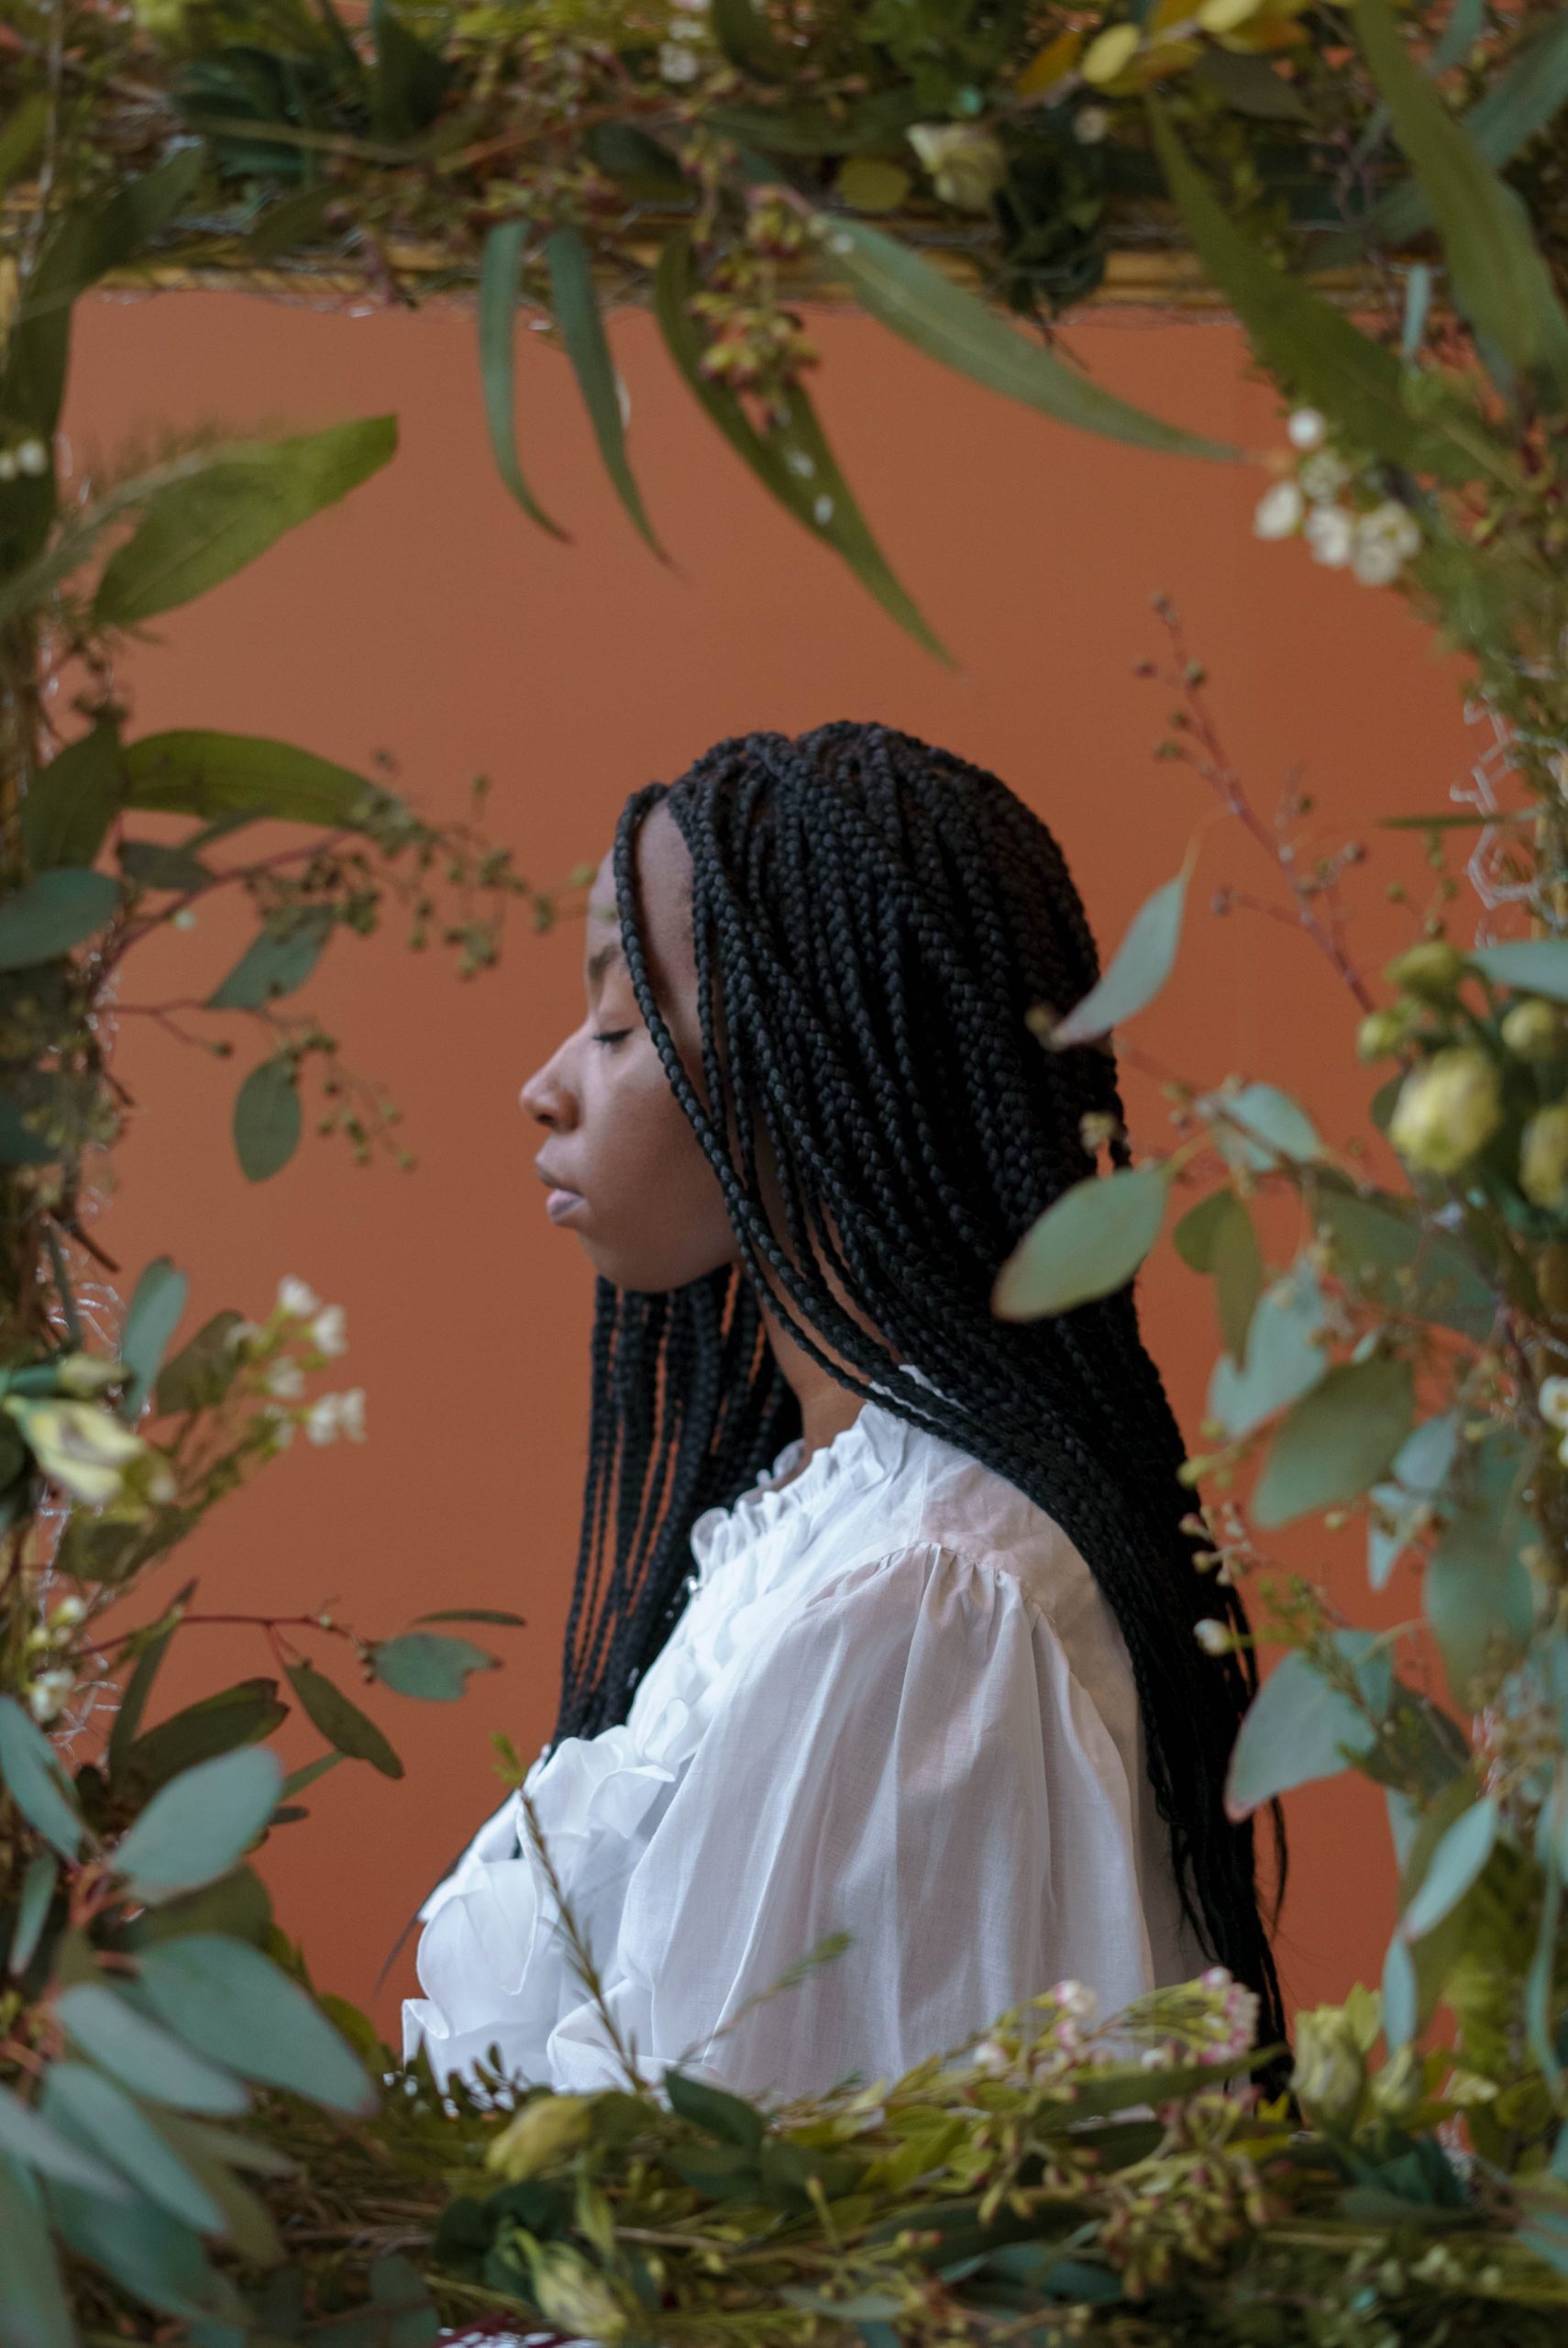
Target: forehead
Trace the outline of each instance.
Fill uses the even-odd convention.
[[[690,853],[672,817],[661,804],[644,820],[633,845],[643,934],[650,959],[670,969],[691,955],[691,869]],[[620,925],[612,847],[602,859],[590,888],[587,911],[586,952],[591,958],[602,957],[606,947],[619,940]]]

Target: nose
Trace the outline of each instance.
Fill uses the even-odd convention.
[[[569,1086],[564,1080],[559,1066],[559,1052],[525,1081],[520,1091],[520,1103],[525,1114],[548,1130],[570,1130],[577,1123],[577,1102]]]

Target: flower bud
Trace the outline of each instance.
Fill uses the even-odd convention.
[[[1407,2043],[1399,2046],[1386,2064],[1373,2074],[1370,2084],[1373,2106],[1378,2116],[1395,2126],[1403,2127],[1413,2121],[1426,2098],[1425,2062],[1413,2044]]]
[[[1516,1058],[1525,1061],[1546,1060],[1563,1051],[1565,1040],[1564,1018],[1560,1007],[1536,998],[1516,1002],[1505,1015],[1500,1025],[1500,1036],[1506,1049]]]
[[[611,2282],[575,2251],[563,2243],[530,2243],[529,2249],[533,2295],[541,2312],[564,2336],[613,2344],[626,2337],[629,2317]]]
[[[120,1497],[126,1468],[142,1456],[147,1447],[139,1437],[106,1410],[86,1401],[35,1401],[11,1396],[4,1406],[14,1418],[43,1473],[89,1506],[102,1506]]]
[[[1539,1112],[1526,1125],[1520,1145],[1519,1186],[1525,1196],[1540,1208],[1556,1209],[1568,1202],[1568,1102],[1557,1102]]]
[[[529,2100],[488,2147],[486,2165],[502,2173],[511,2182],[520,2182],[570,2155],[587,2143],[591,2131],[592,2098],[580,2095],[545,2093]]]
[[[1368,1013],[1359,1024],[1356,1046],[1358,1057],[1364,1060],[1372,1060],[1385,1057],[1398,1049],[1408,1032],[1408,1020],[1397,1008],[1387,1008]]]
[[[1387,1129],[1392,1145],[1408,1163],[1428,1172],[1452,1174],[1473,1158],[1498,1128],[1503,1115],[1499,1073],[1495,1064],[1477,1049],[1463,1047],[1443,1049],[1404,1080]]]
[[[984,212],[1007,175],[1007,163],[999,144],[991,133],[972,124],[914,124],[907,134],[940,199],[961,210]]]
[[[1386,976],[1404,991],[1430,1001],[1442,1001],[1452,997],[1467,967],[1465,959],[1447,940],[1434,939],[1419,943],[1387,965]]]
[[[1364,2056],[1350,2020],[1342,2010],[1330,2006],[1298,2013],[1296,2024],[1295,2060],[1291,2086],[1311,2126],[1345,2133],[1354,2128],[1365,2095],[1366,2071]]]
[[[56,1385],[60,1392],[79,1399],[90,1399],[125,1379],[127,1374],[125,1364],[79,1353],[72,1353],[61,1357],[55,1366]]]

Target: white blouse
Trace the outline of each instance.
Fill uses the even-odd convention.
[[[1064,1977],[1092,1987],[1106,2015],[1152,1987],[1189,1977],[1205,1962],[1181,1919],[1165,1835],[1146,1776],[1139,1710],[1121,1635],[1084,1561],[1056,1524],[1005,1479],[872,1401],[797,1475],[799,1438],[733,1507],[706,1511],[693,1527],[694,1589],[668,1641],[638,1686],[626,1722],[540,1755],[527,1780],[555,1869],[592,1953],[615,2023],[646,2077],[685,2064],[749,2094],[804,2095],[847,2076],[895,2077]],[[424,2043],[439,2076],[467,2068],[494,2044],[513,2076],[564,2090],[592,2090],[622,2077],[599,2017],[577,1978],[513,1794],[422,1908],[418,1999],[404,2003],[405,2052]],[[769,1997],[786,1969],[838,1929],[851,1949]]]

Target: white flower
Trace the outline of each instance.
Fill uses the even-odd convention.
[[[1097,1999],[1094,1990],[1080,1981],[1069,1978],[1057,1982],[1049,1993],[1068,2019],[1078,2022],[1092,2022],[1097,2010]]]
[[[33,1400],[11,1395],[4,1406],[17,1421],[43,1473],[88,1506],[102,1507],[121,1497],[126,1469],[147,1455],[146,1443],[107,1410],[87,1401]]]
[[[50,451],[42,440],[35,437],[24,441],[15,451],[15,460],[18,472],[26,476],[40,478],[48,471],[50,463]]]
[[[690,50],[674,41],[668,41],[661,45],[658,54],[659,70],[662,77],[670,83],[684,83],[694,80],[701,71],[700,61]]]
[[[1541,1415],[1551,1424],[1560,1429],[1568,1430],[1568,1376],[1551,1376],[1543,1381],[1539,1392],[1538,1401]]]
[[[1338,505],[1316,505],[1305,519],[1304,533],[1316,560],[1328,567],[1343,567],[1351,561],[1354,540],[1353,516]]]
[[[317,1445],[325,1445],[336,1440],[339,1431],[338,1395],[331,1393],[322,1396],[312,1405],[303,1423],[307,1439]]]
[[[1091,145],[1102,142],[1108,134],[1110,124],[1110,115],[1106,107],[1096,105],[1086,105],[1078,108],[1074,116],[1072,126],[1074,138],[1081,144]]]
[[[976,2067],[994,2075],[1006,2074],[1011,2067],[1011,2059],[1006,2048],[994,2039],[985,2039],[973,2049],[972,2062]]]
[[[68,1670],[56,1669],[40,1674],[28,1688],[28,1707],[34,1720],[42,1726],[59,1716],[74,1684],[73,1675]]]
[[[281,1401],[299,1400],[304,1390],[304,1377],[300,1366],[293,1357],[284,1356],[272,1362],[263,1373],[262,1385],[269,1394]]]
[[[338,1398],[340,1429],[350,1441],[361,1442],[365,1441],[365,1397],[363,1389],[355,1388],[342,1392]]]
[[[79,1596],[68,1595],[60,1600],[51,1615],[51,1626],[57,1629],[74,1627],[84,1619],[86,1609],[83,1601]]]
[[[322,1303],[305,1281],[294,1276],[285,1276],[280,1280],[276,1309],[286,1318],[307,1320],[322,1311]]]
[[[914,124],[905,134],[941,199],[959,209],[984,212],[1007,175],[1007,160],[994,134],[977,124],[954,122]]]
[[[1356,580],[1369,585],[1385,585],[1397,577],[1404,563],[1421,545],[1421,529],[1408,508],[1397,500],[1387,500],[1356,520],[1352,564]]]
[[[329,1444],[341,1434],[352,1441],[362,1442],[365,1438],[365,1412],[363,1389],[354,1389],[320,1397],[305,1416],[304,1428],[307,1439],[319,1445]]]
[[[241,1319],[231,1324],[226,1333],[225,1341],[229,1349],[237,1353],[242,1353],[248,1349],[252,1341],[259,1336],[261,1333],[258,1324],[252,1321]]]
[[[197,925],[198,917],[194,909],[188,906],[176,907],[170,916],[170,924],[172,928],[183,932],[193,930]]]
[[[1351,468],[1331,451],[1324,449],[1311,456],[1297,470],[1297,479],[1304,494],[1315,503],[1328,504],[1332,502],[1352,479]]]
[[[1255,507],[1253,525],[1255,536],[1266,540],[1278,540],[1294,534],[1301,525],[1305,510],[1303,496],[1296,482],[1286,479],[1277,482],[1266,492]]]
[[[1220,1656],[1231,1651],[1232,1645],[1231,1634],[1226,1624],[1216,1618],[1203,1618],[1194,1625],[1195,1639],[1204,1652],[1211,1656]]]
[[[1321,448],[1327,436],[1325,420],[1320,412],[1310,407],[1303,407],[1293,412],[1287,420],[1287,435],[1293,446],[1303,451],[1311,451]]]
[[[339,1304],[324,1307],[312,1324],[310,1334],[312,1341],[318,1351],[328,1357],[339,1357],[347,1350],[346,1318],[345,1309]]]

